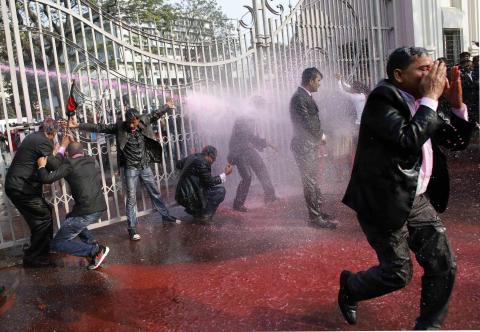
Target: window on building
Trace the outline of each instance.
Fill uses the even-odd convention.
[[[462,51],[462,47],[461,43],[462,39],[462,29],[443,29],[443,33],[444,55],[449,61],[452,65],[458,64],[459,60],[459,55]]]

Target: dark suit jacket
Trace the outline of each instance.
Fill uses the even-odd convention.
[[[207,202],[204,194],[204,190],[222,183],[220,176],[212,176],[211,171],[211,165],[204,159],[204,155],[201,153],[197,153],[189,156],[177,162],[176,167],[177,169],[181,170],[176,190],[175,198],[178,203],[188,209],[190,213],[200,213],[206,206]]]
[[[145,148],[149,164],[151,162],[160,163],[162,160],[162,146],[156,139],[152,128],[152,124],[159,120],[160,117],[167,113],[169,109],[167,108],[164,110],[144,115],[140,119],[139,127],[145,139]],[[117,155],[118,163],[120,167],[125,166],[125,159],[123,154],[123,150],[128,140],[128,136],[129,129],[126,122],[120,120],[113,124],[95,124],[85,123],[79,124],[79,129],[91,132],[97,132],[116,135],[117,144],[119,151]]]
[[[357,212],[365,220],[383,229],[398,229],[405,223],[411,209],[415,195],[422,158],[421,147],[430,138],[433,150],[433,169],[427,190],[431,203],[438,212],[442,212],[446,209],[449,193],[449,179],[446,158],[439,148],[440,145],[453,150],[464,149],[468,144],[473,129],[473,125],[453,115],[449,119],[425,106],[420,106],[413,118],[406,103],[395,86],[387,81],[381,81],[368,97],[361,120],[359,138],[351,178],[342,202]]]
[[[317,147],[320,143],[323,133],[320,120],[318,107],[313,99],[303,88],[299,87],[292,97],[290,103],[290,114],[293,125],[294,136],[291,144],[292,150],[299,152],[307,152],[313,147]]]
[[[71,193],[75,201],[75,204],[72,210],[68,215],[73,217],[86,215],[106,210],[107,208],[102,190],[102,183],[100,170],[94,157],[88,156],[74,158],[68,158],[57,170],[50,172],[44,168],[38,169],[38,174],[40,182],[45,183],[52,183],[64,177],[70,187]]]
[[[37,195],[42,195],[42,183],[39,182],[37,176],[37,159],[41,157],[48,156],[47,163],[47,169],[54,170],[60,166],[63,161],[63,156],[59,155],[53,156],[52,154],[54,146],[52,141],[48,139],[43,132],[36,132],[27,135],[20,145],[7,172],[5,186],[6,191],[15,190],[30,195],[32,194]]]
[[[232,165],[236,164],[238,159],[245,155],[247,151],[252,149],[256,149],[260,151],[267,147],[266,139],[261,138],[254,133],[253,119],[245,118],[240,118],[235,121],[232,131],[232,133],[229,144],[229,153],[227,159]]]

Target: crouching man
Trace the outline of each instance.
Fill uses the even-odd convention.
[[[71,255],[88,258],[89,264],[88,269],[93,270],[98,268],[109,253],[109,247],[98,244],[88,229],[87,226],[97,221],[106,209],[105,199],[102,190],[102,186],[100,170],[94,157],[85,156],[81,143],[77,142],[72,142],[68,145],[66,153],[68,157],[62,165],[56,170],[52,172],[48,172],[46,168],[47,158],[43,156],[37,160],[39,177],[41,183],[52,183],[64,177],[69,184],[75,203],[72,210],[51,242],[50,246],[53,251],[66,253]],[[73,241],[78,236],[81,242]]]
[[[217,158],[217,149],[209,145],[204,147],[201,153],[191,155],[177,162],[176,168],[181,170],[176,190],[175,198],[178,203],[185,207],[185,211],[194,216],[196,221],[205,222],[211,220],[221,202],[224,200],[226,191],[224,187],[218,185],[225,182],[226,176],[232,174],[232,167],[229,163],[225,166],[224,173],[216,176],[212,176],[211,166]]]

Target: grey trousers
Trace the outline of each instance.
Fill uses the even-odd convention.
[[[416,322],[415,329],[439,329],[444,320],[447,313],[449,299],[453,288],[456,271],[456,262],[448,241],[445,227],[425,195],[420,195],[415,198],[412,209],[405,225],[401,229],[388,231],[378,229],[360,216],[357,217],[370,245],[376,252],[380,264],[357,273],[347,281],[347,289],[353,301],[362,301],[380,296],[402,288],[410,282],[413,273],[410,249],[414,252],[417,261],[424,271],[422,279],[422,287],[420,305],[420,314]]]
[[[300,172],[303,186],[304,195],[309,215],[310,220],[315,220],[321,216],[321,209],[322,195],[319,187],[318,178],[318,167],[319,163],[318,148],[313,148],[309,151],[301,153],[293,150],[293,153]]]

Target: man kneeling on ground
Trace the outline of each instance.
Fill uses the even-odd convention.
[[[204,147],[201,153],[191,155],[177,162],[176,168],[181,170],[176,190],[175,198],[178,203],[185,207],[185,211],[194,216],[196,221],[204,222],[212,219],[220,203],[224,200],[226,191],[224,187],[218,185],[225,182],[226,176],[232,174],[232,167],[229,163],[225,166],[224,173],[216,176],[212,176],[211,171],[211,166],[217,158],[217,149],[209,145]]]
[[[89,262],[88,269],[93,270],[98,268],[110,251],[107,246],[98,244],[88,229],[87,226],[97,221],[107,208],[102,190],[102,186],[100,170],[94,157],[89,156],[85,156],[81,143],[77,142],[71,142],[67,148],[67,153],[68,157],[62,165],[56,170],[49,173],[45,167],[47,160],[46,156],[38,159],[39,175],[40,182],[45,183],[52,183],[64,177],[69,184],[75,203],[72,210],[51,242],[51,249],[57,252],[61,252],[80,257],[86,257]],[[73,241],[77,236],[80,238],[81,242]]]

